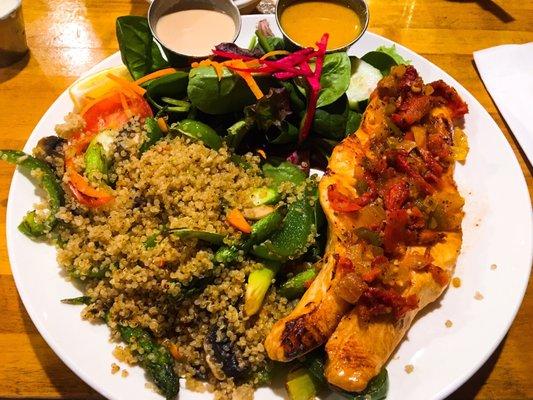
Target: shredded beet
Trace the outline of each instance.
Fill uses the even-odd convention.
[[[317,44],[318,49],[316,53],[315,70],[312,76],[305,76],[310,89],[309,100],[308,99],[307,109],[301,127],[299,135],[299,143],[306,139],[309,133],[314,117],[318,100],[320,88],[320,81],[322,70],[329,34],[325,33]],[[310,68],[308,64],[301,64],[306,66],[305,70],[310,71]]]

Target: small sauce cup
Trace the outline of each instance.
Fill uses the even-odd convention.
[[[354,11],[359,20],[360,30],[359,34],[351,41],[339,47],[327,49],[327,53],[341,51],[345,51],[361,38],[367,29],[369,21],[369,11],[368,6],[365,0],[309,0],[312,1],[317,1],[327,3],[335,3],[339,5],[344,6]],[[286,43],[291,47],[296,48],[300,48],[305,47],[290,37],[284,29],[281,23],[281,17],[284,11],[291,5],[307,2],[306,0],[278,0],[276,7],[275,15],[277,24],[282,33]],[[321,38],[317,37],[317,41]]]
[[[172,49],[158,36],[156,28],[159,19],[165,15],[181,11],[190,10],[208,10],[220,12],[225,14],[231,18],[235,26],[235,32],[231,42],[236,41],[241,29],[241,16],[238,7],[234,4],[233,0],[154,0],[151,4],[148,11],[148,24],[155,39],[159,43],[168,59],[172,65],[181,66],[187,65],[194,61],[205,58],[211,55],[210,53],[203,55],[182,54]],[[212,26],[205,26],[206,31],[213,30]],[[179,26],[176,30],[176,35],[180,35]]]

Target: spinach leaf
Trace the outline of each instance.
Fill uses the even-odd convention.
[[[178,98],[183,98],[187,95],[188,73],[183,71],[177,71],[177,72],[157,78],[148,82],[147,84],[143,85],[146,90],[148,95],[153,98],[165,97]]]
[[[321,88],[317,105],[317,107],[322,107],[331,104],[341,97],[346,91],[349,85],[350,80],[351,66],[349,58],[346,52],[338,52],[325,55],[322,73],[320,81]]]
[[[397,65],[397,64],[393,57],[385,53],[378,51],[372,51],[365,54],[361,59],[372,66],[380,70],[381,74],[385,76],[389,74],[392,67]]]
[[[291,108],[294,111],[299,113],[300,112],[305,111],[306,107],[305,96],[305,91],[302,92],[296,84],[295,82],[287,81],[282,81],[281,84],[286,90],[289,95]]]
[[[153,39],[146,17],[132,16],[123,16],[116,19],[116,34],[121,54],[122,61],[126,66],[134,79],[138,79],[154,71],[169,66],[162,56],[159,48]]]
[[[313,122],[313,131],[323,137],[339,141],[345,137],[349,111],[347,99],[345,95],[344,95],[333,103],[328,106],[321,108],[317,108]]]
[[[362,114],[359,113],[349,109],[346,123],[345,132],[346,136],[353,133],[358,130],[362,120]]]
[[[223,114],[240,111],[246,106],[253,104],[255,102],[255,98],[243,79],[237,75],[224,68],[222,76],[220,80],[211,66],[192,68],[189,74],[189,80],[187,90],[188,96],[193,106],[205,113],[210,114]]]

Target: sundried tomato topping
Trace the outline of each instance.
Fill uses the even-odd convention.
[[[334,254],[334,257],[336,261],[336,271],[340,274],[344,275],[354,271],[354,267],[352,261],[348,258],[338,254]]]
[[[331,184],[333,185],[328,186],[327,193],[329,202],[333,210],[339,212],[353,212],[357,211],[362,208],[354,199],[340,192],[336,184]]]
[[[409,164],[408,159],[408,154],[404,151],[392,150],[387,153],[387,158],[392,166],[398,171],[406,174],[413,179],[414,182],[424,194],[428,194],[433,193],[434,189],[421,175],[414,167]]]
[[[401,179],[401,180],[394,182],[385,189],[384,198],[384,204],[386,209],[391,211],[400,209],[402,207],[409,197],[409,187],[408,183],[405,179]]]
[[[409,216],[407,210],[401,209],[400,210],[388,211],[387,214],[386,223],[384,231],[384,239],[383,241],[385,252],[389,254],[394,254],[399,244],[407,242],[413,242],[415,237],[415,233],[408,230]]]
[[[444,287],[445,286],[449,283],[450,279],[450,274],[441,268],[432,264],[431,264],[427,267],[429,274],[430,272],[433,278],[439,285]]]
[[[409,95],[399,106],[391,116],[391,120],[399,127],[403,129],[407,129],[412,125],[421,120],[424,116],[428,114],[432,106],[431,97],[424,95]]]
[[[403,317],[408,311],[415,309],[418,305],[418,299],[414,294],[407,297],[403,297],[397,293],[391,288],[384,289],[384,288],[371,287],[364,291],[359,300],[358,313],[362,319],[368,321],[373,317],[390,314],[392,316],[396,319]]]
[[[437,97],[441,97],[445,100],[445,104],[452,110],[454,118],[460,118],[464,116],[468,111],[468,106],[461,98],[455,89],[451,87],[442,80],[438,80],[430,84],[434,90],[433,96]]]
[[[375,267],[369,271],[361,275],[363,281],[370,283],[376,280],[380,275],[382,271],[381,268]]]
[[[419,151],[427,167],[435,176],[440,177],[444,171],[444,169],[433,156],[430,152],[424,149],[419,149]]]

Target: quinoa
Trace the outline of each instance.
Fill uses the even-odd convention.
[[[217,399],[248,399],[253,397],[253,390],[260,382],[260,374],[267,367],[267,357],[263,342],[275,321],[287,314],[293,306],[272,287],[265,297],[260,313],[252,317],[245,316],[243,300],[247,276],[262,265],[244,256],[230,268],[214,268],[212,247],[196,239],[183,239],[165,233],[165,229],[186,228],[224,234],[228,243],[239,239],[241,235],[225,222],[227,209],[251,207],[250,196],[252,189],[268,184],[260,173],[257,156],[245,155],[250,167],[245,170],[230,160],[231,153],[225,146],[216,151],[182,137],[163,139],[140,157],[139,147],[147,137],[140,122],[135,118],[117,134],[112,146],[112,169],[109,176],[114,183],[114,201],[99,208],[88,209],[69,196],[57,215],[58,229],[50,239],[58,245],[58,260],[68,278],[81,281],[91,301],[82,311],[82,318],[99,323],[106,317],[113,340],[120,341],[117,325],[140,327],[150,332],[157,340],[171,350],[177,374],[189,381],[188,387],[200,391],[208,390],[214,392]],[[227,376],[209,361],[214,349],[206,345],[209,335],[214,334],[231,344],[239,368],[247,371],[246,378],[237,379]],[[134,344],[126,347],[117,345],[113,355],[120,361],[135,365],[137,361]],[[183,290],[189,283],[208,274],[214,278],[195,295],[186,295]],[[70,115],[66,124],[75,125],[77,118]],[[63,134],[71,126],[58,128]],[[151,237],[154,246],[145,245]]]
[[[78,132],[85,127],[85,120],[79,114],[71,112],[66,115],[64,119],[65,121],[64,123],[56,125],[55,130],[57,135],[62,138],[68,138],[74,134]]]

